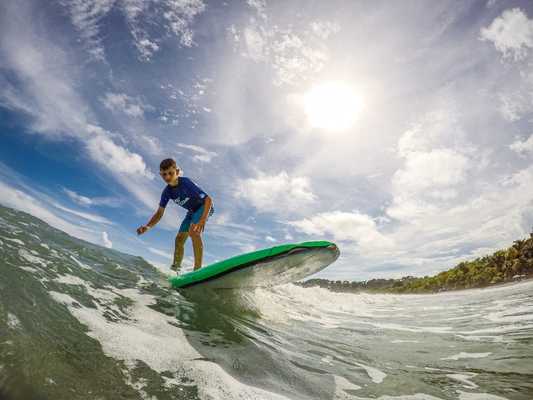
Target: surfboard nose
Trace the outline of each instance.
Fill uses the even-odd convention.
[[[340,250],[336,244],[332,243],[325,248],[331,251],[335,254],[335,259],[337,259],[340,255]]]

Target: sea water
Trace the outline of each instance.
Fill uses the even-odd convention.
[[[177,292],[169,289],[158,272],[142,260],[73,239],[28,216],[3,209],[0,218],[0,398],[17,399],[388,399],[459,399],[464,400],[533,399],[533,281],[489,288],[427,295],[388,295],[335,293],[322,288],[304,288],[290,284],[269,289]]]

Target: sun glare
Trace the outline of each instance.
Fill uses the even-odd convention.
[[[304,96],[304,109],[309,122],[312,127],[326,130],[337,131],[345,130],[353,126],[361,110],[362,106],[361,98],[347,85],[340,82],[330,82],[313,86]]]

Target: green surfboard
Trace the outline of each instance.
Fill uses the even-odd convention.
[[[238,255],[222,261],[211,264],[192,272],[169,278],[170,285],[176,289],[182,289],[194,287],[225,288],[242,288],[267,287],[296,281],[302,279],[323,269],[335,261],[340,255],[339,249],[334,243],[327,241],[311,241],[293,244],[286,244]]]

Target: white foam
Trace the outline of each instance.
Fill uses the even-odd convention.
[[[361,386],[352,383],[345,378],[337,375],[333,375],[335,384],[335,399],[351,399],[354,397],[351,395],[344,391],[346,390],[360,390]]]
[[[417,340],[409,340],[395,339],[397,340],[393,340],[389,343],[395,344],[402,343],[419,343],[419,341]]]
[[[28,262],[32,264],[37,264],[45,267],[48,265],[48,261],[42,258],[32,254],[25,249],[19,249],[18,252],[19,256]]]
[[[458,334],[454,336],[456,336],[462,339],[470,341],[479,342],[489,342],[496,343],[511,342],[512,340],[513,339],[509,339],[502,336],[488,335],[462,335]]]
[[[362,400],[442,400],[444,399],[430,395],[422,393],[417,393],[412,395],[400,395],[398,396],[384,395],[377,397],[361,397],[353,395],[349,397],[341,397],[341,399]]]
[[[33,273],[37,273],[38,271],[37,269],[27,266],[20,266],[19,268],[26,271]]]
[[[450,357],[441,358],[441,360],[457,360],[455,361],[462,359],[472,359],[483,358],[487,357],[492,354],[491,352],[481,353],[474,353],[460,352],[460,353],[449,356]]]
[[[364,369],[373,382],[378,384],[383,382],[383,381],[387,375],[383,372],[373,367],[368,366],[360,363],[355,362],[353,363]]]
[[[40,243],[40,247],[41,246],[44,248],[49,250],[50,248],[47,244],[43,243]]]
[[[525,321],[533,321],[533,307],[529,304],[521,305],[523,304],[517,305],[511,304],[505,306],[505,309],[490,313],[485,316],[485,318],[493,322],[500,323],[509,323]],[[518,300],[523,301],[522,298]]]
[[[54,291],[49,291],[50,296],[56,301],[60,303],[62,303],[68,306],[73,304],[75,301],[72,297],[66,294]]]
[[[509,399],[503,397],[486,393],[477,393],[465,392],[458,390],[457,392],[459,395],[459,400],[507,400]]]
[[[461,383],[467,388],[474,389],[478,388],[478,385],[470,381],[473,377],[477,375],[478,374],[472,373],[459,374],[455,373],[457,374],[446,374],[447,377],[451,379],[455,380]]]
[[[76,276],[68,274],[64,274],[66,275],[62,275],[59,277],[54,279],[55,282],[66,284],[87,286],[87,282],[83,280]]]
[[[90,269],[90,267],[80,261],[72,255],[69,255],[72,260],[75,261],[76,264],[82,268],[86,269]]]
[[[14,238],[11,238],[3,237],[3,239],[20,245],[24,246],[25,244],[22,240]]]
[[[189,378],[193,379],[199,390],[200,398],[210,399],[215,398],[233,399],[248,398],[273,399],[279,400],[285,397],[257,388],[245,385],[236,380],[228,374],[218,365],[212,362],[201,360],[202,356],[189,344],[182,330],[170,324],[175,319],[155,311],[148,306],[154,304],[155,300],[153,296],[142,294],[135,289],[115,289],[113,293],[107,295],[108,299],[119,293],[133,300],[134,304],[129,310],[129,319],[110,322],[103,315],[103,308],[71,307],[74,300],[71,296],[51,291],[51,296],[57,301],[67,305],[71,313],[81,322],[87,325],[89,329],[88,335],[99,341],[104,351],[107,355],[124,361],[129,367],[133,367],[137,360],[141,360],[154,370],[160,373],[164,371],[173,371],[177,377],[184,374]],[[91,294],[96,294],[93,288]]]
[[[19,319],[15,314],[8,312],[7,317],[7,324],[9,328],[14,330],[17,329],[21,328],[21,323]]]

